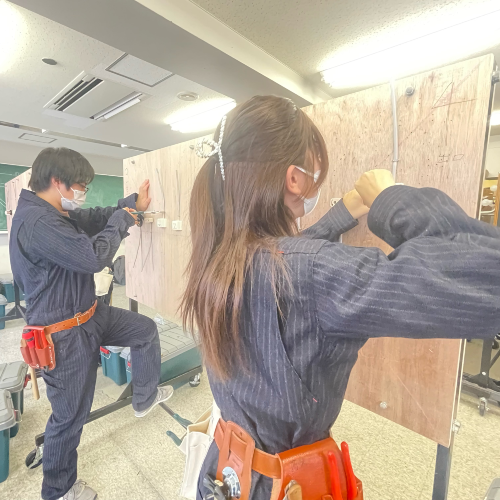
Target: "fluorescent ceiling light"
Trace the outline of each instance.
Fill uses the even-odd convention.
[[[121,147],[123,148],[127,148],[129,147],[125,144],[121,144]]]
[[[105,113],[103,113],[99,115],[94,116],[94,119],[99,120],[105,119],[106,120],[140,102],[141,102],[139,98],[137,96],[136,98],[129,100]]]
[[[500,44],[500,10],[498,10],[478,15],[474,18],[468,10],[466,19],[464,12],[454,18],[463,21],[439,30],[432,24],[433,32],[426,32],[425,19],[415,20],[406,24],[406,32],[413,34],[414,38],[410,40],[405,39],[408,35],[400,30],[392,39],[391,46],[387,46],[389,40],[386,33],[382,33],[377,41],[376,35],[369,41],[364,39],[364,50],[359,46],[345,49],[332,58],[329,64],[330,68],[321,72],[324,81],[336,89],[371,86],[445,65],[472,56]],[[446,25],[446,20],[440,19],[441,27]],[[367,46],[371,52],[365,51]],[[488,5],[494,5],[491,1]]]
[[[490,124],[491,126],[495,126],[500,125],[500,110],[495,110],[497,111],[493,111],[491,115]]]
[[[221,105],[200,111],[200,106],[190,107],[190,111],[194,112],[198,111],[197,114],[192,114],[184,118],[172,121],[172,119],[166,121],[170,126],[172,130],[181,132],[182,133],[190,133],[207,131],[215,129],[223,116],[233,109],[236,105],[235,101],[230,101]],[[206,108],[207,106],[207,102],[201,107]]]
[[[0,74],[9,70],[17,58],[19,58],[21,49],[25,48],[25,41],[27,34],[26,22],[19,11],[13,6],[4,0],[0,0]]]

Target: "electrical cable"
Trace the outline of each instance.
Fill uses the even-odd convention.
[[[395,82],[391,78],[390,82],[391,98],[392,109],[393,123],[393,150],[392,173],[395,181],[396,181],[397,167],[399,160],[399,152],[398,125],[397,110],[396,95]]]
[[[158,169],[156,168],[155,168],[158,179],[159,184],[163,199],[164,211],[164,216],[165,218],[166,210],[166,201],[163,189],[163,187]]]

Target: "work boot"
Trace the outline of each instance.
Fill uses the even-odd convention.
[[[142,411],[135,411],[135,417],[143,417],[146,415],[158,404],[168,400],[173,394],[174,390],[172,386],[157,387],[157,394],[155,399],[150,407]]]
[[[97,494],[91,487],[87,486],[85,482],[81,480],[77,480],[69,491],[62,497],[58,500],[94,500],[97,498]]]

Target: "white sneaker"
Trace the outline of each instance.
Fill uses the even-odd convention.
[[[97,498],[97,494],[91,487],[87,486],[85,482],[81,480],[77,480],[69,491],[62,497],[58,500],[94,500]]]
[[[140,418],[146,415],[158,404],[168,400],[173,394],[174,390],[172,386],[157,387],[157,395],[154,401],[150,407],[145,410],[141,411],[135,411],[135,416]]]

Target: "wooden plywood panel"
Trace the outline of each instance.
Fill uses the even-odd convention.
[[[494,56],[485,56],[396,82],[400,158],[397,169],[397,181],[416,187],[430,186],[443,190],[459,203],[470,216],[476,216],[483,175],[483,161]],[[370,340],[361,351],[351,376],[346,396],[351,401],[444,445],[449,445],[458,382],[461,370],[461,340],[412,340],[383,338]],[[324,135],[328,148],[331,168],[315,212],[303,220],[302,227],[306,227],[317,221],[329,208],[331,198],[341,197],[353,187],[355,181],[364,171],[376,168],[392,169],[392,115],[389,84],[305,108]],[[388,253],[391,249],[368,230],[364,220],[360,226],[344,236],[343,243],[358,246],[378,246]],[[411,85],[416,89],[413,95],[405,96],[405,89]],[[387,403],[387,408],[383,409],[380,403]]]
[[[130,235],[125,241],[126,255],[126,292],[128,297],[155,309],[171,321],[179,322],[178,308],[185,284],[184,273],[190,255],[189,206],[190,196],[195,177],[205,160],[197,157],[193,149],[198,140],[193,140],[124,160],[124,190],[126,195],[136,192],[144,179],[149,179],[151,183],[150,193],[152,200],[149,210],[164,211],[164,215],[154,215],[152,224],[144,224],[142,228],[130,228]],[[178,219],[182,220],[182,231],[173,231],[171,222]],[[157,218],[166,218],[167,227],[161,228],[157,226]],[[163,188],[165,203],[162,193]]]
[[[486,56],[396,82],[400,152],[396,181],[415,186],[434,186],[448,193],[472,216],[476,216],[482,178],[482,167],[493,64],[493,56]],[[354,402],[448,447],[461,367],[461,340],[430,340],[378,339],[367,342],[352,373],[346,397]],[[190,141],[124,161],[125,195],[135,191],[145,177],[151,180],[152,210],[165,210],[167,228],[145,225],[142,229],[132,228],[130,237],[126,240],[127,296],[156,309],[173,321],[179,321],[177,310],[185,284],[183,274],[189,258],[190,244],[188,217],[189,196],[195,176],[203,162],[190,148],[198,141]],[[313,223],[329,209],[331,198],[341,197],[353,187],[355,181],[364,171],[376,168],[392,168],[392,116],[389,85],[386,85],[305,108],[323,133],[329,150],[330,170],[316,210],[301,223],[304,228]],[[359,227],[345,235],[343,243],[359,246],[377,246],[390,253],[390,248],[370,232],[363,221]],[[176,170],[180,178],[182,233],[171,230],[171,221],[178,218]],[[166,200],[165,209],[156,171],[160,172]],[[416,87],[413,96],[405,96],[405,90],[410,85]],[[382,401],[388,405],[386,409],[381,408]]]
[[[7,221],[7,229],[10,238],[10,233],[12,222],[12,218],[16,210],[20,194],[23,189],[29,189],[28,185],[31,175],[31,169],[29,169],[5,184],[6,211],[12,211],[11,215],[7,213],[6,215]]]

